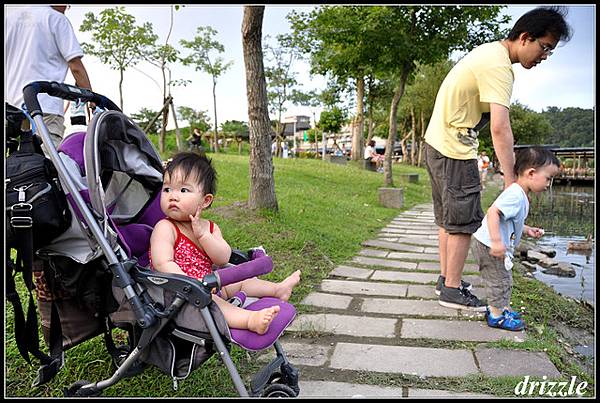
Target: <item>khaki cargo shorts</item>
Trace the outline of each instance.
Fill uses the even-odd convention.
[[[473,234],[480,226],[484,216],[481,206],[481,198],[480,193],[481,189],[480,178],[476,159],[459,160],[446,157],[425,142],[424,152],[426,165],[431,181],[435,220],[436,225],[443,228],[449,233]]]

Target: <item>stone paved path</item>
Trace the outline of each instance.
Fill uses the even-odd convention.
[[[381,397],[385,396],[404,397],[444,396],[453,397],[482,397],[480,394],[418,389],[410,387],[341,382],[339,374],[397,374],[423,377],[463,377],[480,374],[492,377],[505,376],[546,376],[551,379],[560,375],[545,353],[520,350],[501,350],[486,346],[487,342],[502,340],[521,342],[526,338],[525,332],[513,332],[490,328],[485,323],[482,314],[446,308],[439,305],[434,290],[439,270],[437,228],[433,222],[432,204],[417,206],[400,214],[375,239],[364,241],[362,250],[347,263],[334,268],[323,282],[301,302],[310,312],[299,315],[281,340],[289,359],[301,372],[301,397]],[[481,284],[477,267],[469,253],[464,279],[474,285],[473,293],[480,297],[485,297]],[[466,349],[463,342],[478,342]]]

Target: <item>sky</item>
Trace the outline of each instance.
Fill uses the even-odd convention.
[[[515,76],[512,101],[517,101],[538,112],[550,106],[591,108],[595,106],[595,4],[569,5],[568,21],[574,30],[572,40],[565,44],[560,43],[552,57],[530,70],[525,70],[518,64],[513,65]],[[246,87],[241,32],[243,5],[187,5],[174,13],[174,25],[169,42],[185,55],[187,51],[179,43],[180,39],[192,40],[198,26],[212,26],[217,32],[215,39],[224,46],[225,51],[217,55],[234,64],[217,81],[217,115],[219,124],[227,120],[247,121]],[[162,105],[162,76],[159,68],[144,62],[127,69],[124,74],[124,112],[129,115],[137,112],[143,107],[158,111]],[[174,65],[172,69],[172,78],[192,80],[187,87],[171,87],[175,106],[187,106],[197,110],[205,110],[212,120],[213,113],[212,80],[208,74],[194,70],[191,66]],[[118,72],[102,64],[95,56],[85,55],[83,59],[94,91],[110,98],[119,104]],[[135,17],[137,26],[149,21],[159,37],[159,42],[164,43],[169,29],[169,5],[134,5],[125,7],[125,11]],[[266,34],[271,37],[269,43],[275,46],[275,36],[290,30],[286,15],[292,10],[299,12],[312,10],[311,6],[266,5],[263,23],[263,47]],[[92,12],[97,15],[104,9],[112,6],[73,5],[65,13],[71,22],[80,42],[91,42],[91,33],[78,31],[87,13]],[[297,78],[303,91],[322,90],[327,85],[323,76],[310,76],[308,61],[298,61],[296,65]],[[502,10],[513,18],[507,27],[511,27],[519,16],[539,5],[513,5]],[[320,109],[289,105],[284,116],[299,114],[319,117]],[[73,84],[74,80],[69,73],[65,82]],[[169,129],[174,127],[170,117]],[[187,126],[187,122],[180,122],[180,126]]]

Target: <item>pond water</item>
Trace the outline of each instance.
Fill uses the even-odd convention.
[[[533,273],[534,277],[553,287],[557,292],[579,300],[585,300],[595,306],[595,206],[594,187],[590,186],[585,187],[561,186],[554,185],[549,191],[539,194],[532,194],[531,199],[529,216],[527,221],[528,225],[540,227],[545,230],[545,235],[537,241],[538,245],[551,248],[557,251],[554,260],[570,263],[576,272],[576,277],[559,277],[555,275],[545,274],[539,270]],[[585,241],[589,234],[593,235],[592,249],[587,251],[568,251],[567,246],[570,241]]]

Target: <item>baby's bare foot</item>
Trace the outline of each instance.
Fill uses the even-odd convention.
[[[288,301],[291,296],[293,288],[299,283],[301,275],[301,271],[297,270],[281,282],[279,283],[277,292],[275,293],[275,297],[276,297],[283,301]]]
[[[280,306],[275,306],[252,312],[248,320],[248,329],[262,335],[262,334],[266,333],[270,324],[277,315],[280,310]]]

